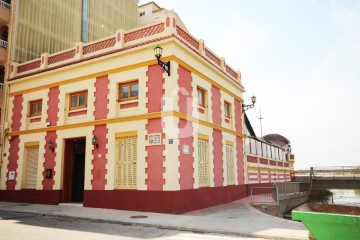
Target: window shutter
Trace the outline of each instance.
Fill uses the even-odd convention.
[[[38,157],[39,153],[39,149],[38,145],[33,147],[26,147],[26,158],[24,168],[25,166],[25,174],[23,183],[23,188],[28,188],[35,189],[36,187],[37,177]]]
[[[116,159],[116,186],[119,188],[132,189],[136,189],[137,184],[136,180],[137,176],[137,135],[133,134],[124,134],[116,137],[116,152],[117,150]]]
[[[231,145],[226,144],[226,157],[227,175],[227,181],[228,185],[232,185],[235,184],[235,177],[234,160],[234,153],[233,146]]]
[[[203,139],[198,139],[198,161],[199,181],[199,187],[203,187],[210,186],[210,172],[208,146],[208,141]]]

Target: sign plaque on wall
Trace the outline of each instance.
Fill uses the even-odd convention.
[[[161,145],[161,133],[152,133],[154,134],[149,134],[148,137],[148,145]]]

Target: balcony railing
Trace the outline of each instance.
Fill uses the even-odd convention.
[[[0,47],[7,49],[7,46],[8,42],[0,39]]]
[[[11,6],[11,5],[1,0],[0,1],[0,7],[10,10]]]

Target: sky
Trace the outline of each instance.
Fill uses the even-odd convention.
[[[162,7],[176,11],[193,36],[205,40],[205,45],[218,55],[226,58],[226,63],[242,73],[242,82],[246,90],[244,97],[245,104],[251,103],[250,97],[254,94],[257,98],[256,106],[246,111],[257,136],[261,136],[259,116],[261,110],[262,122],[262,135],[274,133],[281,134],[290,140],[295,158],[295,169],[300,169],[319,166],[360,166],[360,132],[360,60],[360,0],[200,0],[157,0],[156,3]],[[150,1],[140,0],[139,5]]]

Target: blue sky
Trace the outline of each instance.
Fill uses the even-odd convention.
[[[311,166],[349,166],[360,165],[360,127],[360,36],[360,0],[225,0],[221,1],[211,0],[159,0],[155,2],[162,7],[175,10],[193,35],[205,40],[205,44],[217,54],[224,57],[233,68],[241,71],[243,83],[247,91],[244,96],[245,102],[249,103],[251,95],[256,94],[258,101],[255,108],[246,111],[258,136],[261,136],[258,118],[260,106],[263,118],[263,134],[278,133],[290,139],[296,159],[295,168],[307,168]],[[141,0],[140,4],[148,2]]]

